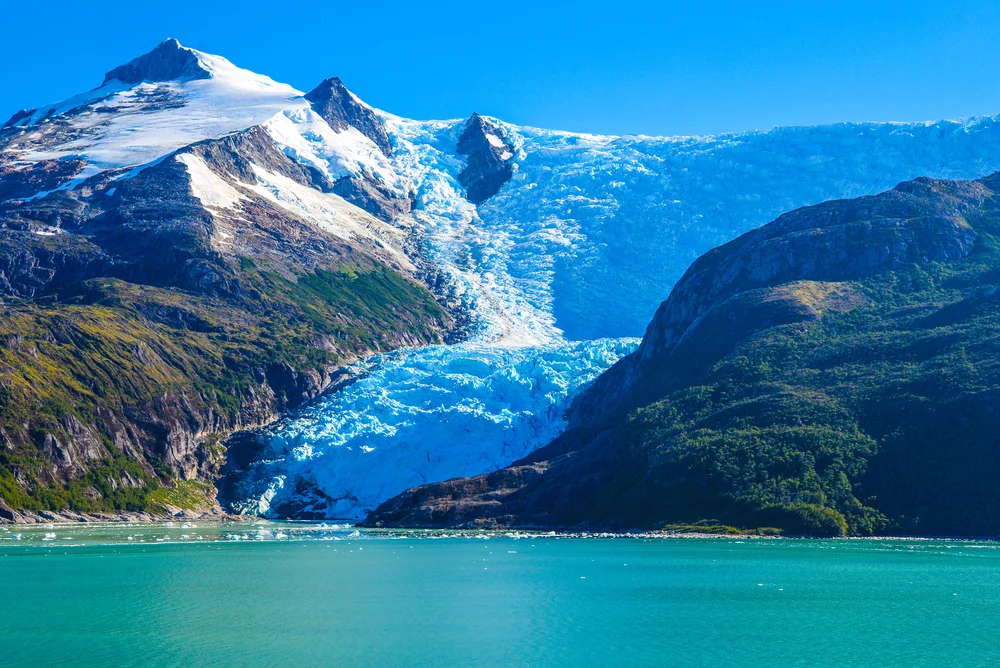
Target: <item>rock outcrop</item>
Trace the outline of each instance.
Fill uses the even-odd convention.
[[[392,145],[387,131],[383,122],[371,107],[362,102],[349,91],[338,76],[325,80],[305,96],[316,113],[323,117],[333,129],[340,130],[353,127],[369,138],[387,157],[392,151]]]
[[[37,110],[33,108],[34,109],[22,109],[12,115],[0,128],[5,128],[13,126],[27,118],[29,118]]]
[[[107,72],[104,80],[104,84],[114,81],[130,84],[179,80],[205,79],[211,76],[209,71],[202,66],[194,52],[181,46],[177,40],[170,38],[161,43],[151,51]]]
[[[466,166],[459,175],[459,180],[466,189],[466,198],[474,204],[480,204],[496,194],[512,177],[514,169],[513,165],[514,147],[506,140],[500,128],[475,112],[467,122],[458,140],[456,150],[467,158]]]

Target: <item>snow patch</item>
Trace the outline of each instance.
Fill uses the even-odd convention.
[[[283,111],[267,121],[264,126],[277,145],[290,157],[298,162],[313,167],[333,182],[344,176],[373,175],[389,188],[401,196],[406,196],[407,184],[400,179],[378,147],[366,136],[352,126],[340,132],[333,130],[325,120],[310,108],[297,108]]]
[[[412,268],[412,264],[399,248],[402,243],[402,231],[392,228],[365,211],[332,193],[323,193],[307,186],[302,185],[283,175],[271,172],[257,165],[251,165],[258,182],[252,184],[240,183],[245,187],[278,206],[332,234],[346,240],[366,239],[394,255],[395,259],[407,268]]]
[[[189,175],[192,192],[207,209],[230,209],[246,198],[242,195],[225,180],[214,173],[202,158],[192,154],[187,153],[176,156],[176,160],[183,163]]]
[[[130,85],[115,81],[95,89],[55,103],[38,108],[30,115],[13,124],[14,127],[25,127],[38,124],[47,119],[61,115],[81,107],[95,103],[106,97],[128,89]]]

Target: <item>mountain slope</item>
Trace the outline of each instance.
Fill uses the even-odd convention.
[[[235,430],[261,426],[319,394],[355,359],[388,349],[442,342],[453,321],[417,277],[417,269],[403,250],[407,234],[334,193],[340,178],[355,179],[378,149],[355,128],[334,132],[294,90],[234,68],[224,61],[166,42],[149,54],[109,73],[91,103],[26,114],[0,134],[7,200],[0,202],[0,284],[4,293],[0,375],[0,515],[14,520],[26,511],[138,511],[157,507],[157,489],[174,481],[216,476],[225,460],[221,440]],[[242,125],[287,114],[312,119],[311,130],[342,142],[341,162],[324,170],[305,166],[288,155],[266,125]],[[146,106],[120,108],[138,95]],[[233,103],[231,119],[215,112]]]
[[[639,348],[587,389],[574,406],[570,429],[546,447],[500,472],[414,488],[384,504],[365,520],[369,526],[503,526],[625,528],[719,523],[825,535],[887,533],[995,535],[1000,527],[995,479],[1000,463],[997,445],[1000,323],[1000,210],[995,203],[1000,174],[979,181],[957,182],[917,179],[884,194],[799,209],[704,255],[691,266],[656,313]]]

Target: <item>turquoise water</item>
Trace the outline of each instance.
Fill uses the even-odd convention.
[[[995,543],[900,540],[780,540],[583,538],[519,535],[357,533],[352,528],[270,523],[263,525],[38,528],[13,539],[15,528],[0,534],[0,567],[4,592],[0,609],[0,666],[54,665],[257,666],[747,666],[973,666],[1000,662],[997,633],[1000,616],[1000,551]]]

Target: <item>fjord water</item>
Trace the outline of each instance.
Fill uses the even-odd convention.
[[[271,524],[262,530],[257,526],[192,529],[146,527],[80,531],[54,527],[13,541],[8,531],[0,545],[4,592],[0,615],[1,665],[308,666],[587,666],[984,665],[1000,659],[995,639],[1000,610],[1000,552],[997,544],[959,541],[877,540],[780,540],[612,538],[416,533],[364,533],[348,528]],[[123,545],[125,531],[136,537]]]

